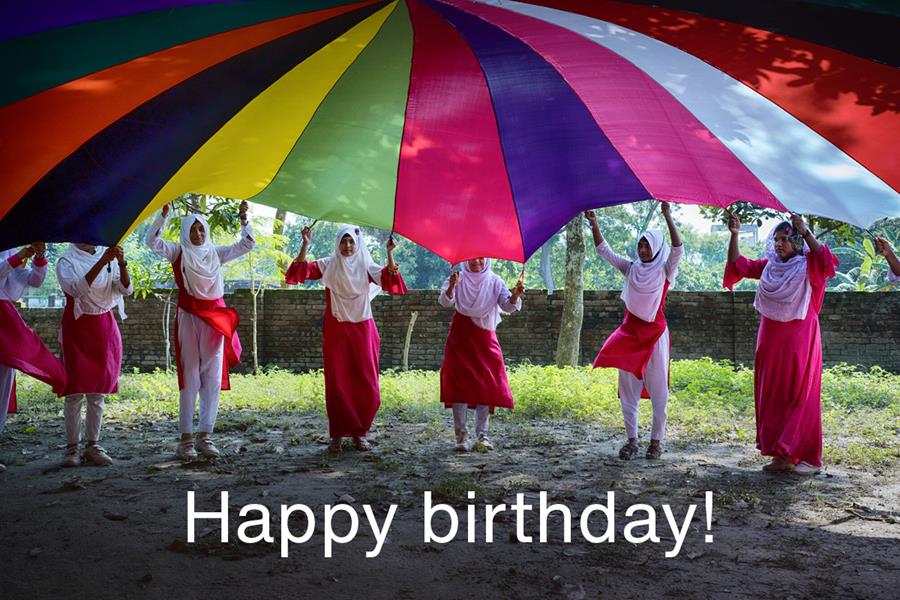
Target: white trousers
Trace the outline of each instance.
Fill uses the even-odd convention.
[[[452,407],[454,422],[454,427],[457,441],[464,441],[468,433],[467,425],[468,415],[468,405],[464,403],[454,403]],[[475,417],[476,437],[487,435],[490,413],[490,408],[486,405],[478,405],[475,410]]]
[[[218,409],[223,365],[224,337],[201,319],[178,308],[178,334],[184,386],[180,393],[179,420],[180,433],[189,434],[193,432],[193,420],[198,392],[200,399],[200,415],[198,427],[200,432],[210,433],[214,430]]]
[[[642,381],[627,371],[619,370],[618,391],[622,408],[626,433],[629,438],[638,438],[638,411],[640,398],[643,387],[646,387],[651,398],[652,408],[652,420],[651,439],[662,440],[665,434],[666,412],[668,397],[669,341],[669,331],[667,327],[655,345],[653,353],[645,371],[645,379]]]
[[[65,397],[64,415],[68,445],[74,445],[79,443],[81,438],[81,425],[82,421],[81,412],[83,401],[86,397],[87,401],[85,435],[88,442],[99,442],[103,416],[105,394],[74,394]]]
[[[10,397],[15,380],[16,370],[4,365],[0,365],[0,434],[4,430],[9,406]]]

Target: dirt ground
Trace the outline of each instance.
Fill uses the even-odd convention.
[[[327,426],[321,416],[256,416],[224,411],[220,416],[221,460],[182,465],[173,459],[176,423],[107,423],[103,444],[116,460],[114,467],[61,469],[63,424],[31,430],[13,421],[0,441],[0,455],[10,470],[0,477],[0,516],[4,569],[3,598],[300,598],[736,598],[896,598],[900,584],[900,476],[894,471],[879,474],[838,467],[811,478],[765,475],[759,469],[762,461],[751,448],[688,444],[671,439],[662,461],[621,461],[613,456],[621,441],[616,432],[548,423],[494,422],[492,436],[498,448],[492,453],[452,453],[449,420],[413,424],[387,417],[377,420],[375,452],[326,455],[322,435]],[[537,543],[537,517],[531,516],[526,527],[535,543],[516,543],[514,518],[500,517],[495,522],[495,543],[474,543],[466,543],[464,523],[454,543],[423,544],[423,490],[433,490],[437,498],[464,507],[469,489],[477,493],[476,504],[511,502],[520,491],[536,506],[540,489],[578,515],[587,504],[605,501],[608,490],[617,493],[616,542],[589,544],[574,527],[572,544],[562,543],[562,520],[552,518],[548,543]],[[662,542],[635,545],[623,540],[624,507],[640,501],[658,508],[667,502],[681,516],[689,503],[702,504],[705,490],[714,491],[712,543],[705,543],[705,513],[701,505],[679,556],[666,560],[664,553],[674,542],[660,510],[658,528]],[[348,501],[361,512],[360,535],[350,544],[336,546],[333,559],[323,558],[322,505]],[[279,557],[280,504],[310,505],[318,522],[310,542],[291,546],[289,558]],[[217,510],[222,490],[230,492],[231,539],[227,545],[219,541],[220,529],[210,521],[199,522],[197,543],[187,544],[186,492],[195,491],[199,510]],[[275,544],[237,542],[238,509],[252,502],[269,507]],[[392,503],[399,507],[379,557],[366,559],[375,542],[361,510],[370,503],[381,520]],[[445,531],[446,521],[435,520],[437,531]],[[305,524],[299,519],[293,529],[302,533]]]

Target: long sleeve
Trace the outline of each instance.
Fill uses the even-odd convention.
[[[722,285],[732,291],[734,285],[744,279],[760,279],[763,271],[769,259],[761,259],[752,261],[743,256],[739,256],[737,260],[733,262],[727,262]]]
[[[122,284],[120,275],[116,280],[116,284],[118,292],[123,296],[128,296],[132,295],[134,290],[133,281],[129,280],[129,284],[127,287]]]
[[[381,269],[380,280],[373,282],[379,285],[385,293],[391,296],[396,295],[404,295],[408,290],[403,279],[399,272],[395,273],[391,273],[387,266]]]
[[[456,304],[456,300],[455,296],[451,298],[446,295],[447,288],[445,287],[440,290],[440,293],[438,299],[439,304],[444,307],[447,308],[455,307]]]
[[[307,281],[321,279],[323,274],[318,264],[318,260],[311,263],[307,261],[294,261],[289,266],[285,276],[286,283],[292,285],[306,282]]]
[[[510,301],[512,294],[508,289],[504,288],[501,292],[498,298],[498,304],[501,310],[506,313],[512,313],[521,310],[522,302],[522,297],[520,296],[515,303],[510,303]]]
[[[677,272],[679,264],[684,254],[684,246],[682,245],[672,247],[671,251],[666,263],[665,267],[667,278],[671,281]]]
[[[167,217],[159,215],[154,222],[147,234],[145,241],[148,248],[154,253],[172,262],[176,260],[180,252],[180,248],[179,244],[166,241],[161,237],[161,233],[167,221]]]
[[[30,287],[34,288],[38,288],[42,286],[47,274],[48,266],[48,262],[46,258],[39,259],[35,259],[32,263],[33,266],[25,269],[25,284]]]
[[[598,256],[606,260],[614,267],[625,275],[627,275],[633,261],[614,252],[608,242],[605,239],[596,249]]]
[[[33,259],[32,265],[19,270],[13,270],[11,276],[15,278],[20,285],[35,288],[39,288],[42,286],[47,274],[48,261],[44,258],[42,259]]]
[[[248,253],[254,248],[256,242],[253,234],[252,227],[249,222],[245,225],[241,225],[240,239],[232,245],[224,246],[218,246],[216,249],[221,263],[225,263],[238,258]]]
[[[2,280],[10,274],[17,267],[22,263],[18,256],[17,252],[10,250],[8,256],[4,257],[0,262],[0,280]]]
[[[64,293],[74,298],[86,296],[89,292],[89,287],[84,277],[77,274],[68,260],[59,260],[56,267],[57,277],[60,287]]]
[[[824,287],[826,283],[827,279],[834,277],[836,273],[835,269],[840,263],[838,259],[830,250],[827,245],[822,244],[817,252],[807,254],[807,271],[811,285]]]

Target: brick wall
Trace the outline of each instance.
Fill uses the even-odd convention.
[[[673,358],[696,358],[706,356],[752,364],[759,317],[753,307],[753,292],[671,292],[667,301],[667,315],[671,332]],[[827,293],[821,320],[825,364],[844,362],[866,366],[879,365],[890,371],[900,372],[900,292],[882,293]],[[321,338],[324,292],[313,290],[267,290],[258,299],[258,342],[260,364],[298,370],[321,368]],[[382,368],[400,367],[410,313],[419,312],[410,345],[410,368],[438,369],[452,312],[437,305],[437,292],[416,290],[398,298],[376,297],[372,306],[382,341]],[[553,363],[563,299],[562,292],[549,297],[543,291],[527,291],[523,311],[504,320],[497,332],[508,362]],[[155,298],[127,302],[128,319],[121,326],[125,351],[125,367],[149,370],[167,365],[163,327],[165,303]],[[582,332],[582,363],[591,362],[603,341],[621,322],[623,306],[618,291],[589,291],[585,293],[585,317]],[[237,309],[241,317],[240,335],[244,348],[244,368],[252,366],[252,295],[244,289],[226,297],[227,304]],[[56,352],[58,324],[62,309],[32,309],[21,311],[26,320]]]

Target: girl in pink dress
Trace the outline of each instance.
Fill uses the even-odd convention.
[[[12,249],[0,251],[0,350],[0,434],[4,430],[8,411],[15,412],[16,408],[15,385],[16,371],[22,371],[43,382],[51,385],[54,393],[60,393],[65,386],[66,374],[63,365],[46,347],[37,334],[26,325],[13,304],[20,299],[27,287],[39,287],[43,284],[47,271],[47,261],[45,255],[45,243],[35,242],[19,250]],[[6,466],[0,463],[0,474],[6,470]],[[34,257],[32,265],[27,265],[28,259]]]
[[[754,306],[761,315],[754,365],[754,390],[757,430],[757,447],[763,455],[773,457],[762,469],[766,471],[791,471],[801,474],[816,474],[821,467],[822,448],[821,396],[822,350],[818,316],[823,304],[827,279],[834,276],[838,261],[826,246],[819,243],[798,215],[792,215],[791,220],[780,223],[766,240],[766,258],[752,261],[740,255],[738,244],[740,221],[733,214],[728,218],[731,237],[723,285],[729,289],[743,278],[760,279]]]
[[[438,301],[442,306],[456,308],[445,347],[444,360],[440,370],[441,402],[453,411],[457,451],[467,451],[473,446],[469,443],[467,424],[469,408],[474,409],[476,434],[474,448],[482,451],[494,449],[487,435],[489,416],[496,407],[513,409],[513,399],[507,378],[503,356],[495,331],[503,312],[510,313],[521,309],[521,298],[524,288],[521,276],[512,293],[491,269],[489,258],[474,258],[462,264],[462,272],[456,271],[443,283]]]
[[[594,362],[594,367],[610,367],[619,369],[618,390],[628,440],[619,451],[620,459],[629,460],[637,453],[639,399],[643,397],[651,400],[653,414],[650,443],[645,456],[649,459],[659,459],[662,453],[661,442],[664,436],[668,396],[670,345],[669,331],[664,311],[666,295],[678,272],[678,265],[683,255],[683,245],[671,215],[670,205],[663,201],[661,208],[669,230],[672,246],[667,245],[662,231],[652,230],[643,233],[639,239],[637,249],[638,260],[633,261],[614,252],[601,233],[593,210],[585,213],[590,223],[597,253],[625,275],[622,296],[626,309],[623,323],[605,342]]]
[[[133,290],[122,250],[117,247],[106,248],[80,243],[71,245],[58,261],[56,268],[59,283],[67,299],[60,330],[60,344],[67,377],[67,384],[61,395],[65,396],[64,414],[67,436],[67,444],[62,465],[68,467],[78,466],[82,462],[102,466],[113,464],[111,458],[99,444],[105,395],[117,392],[122,358],[122,340],[112,309],[117,308],[121,319],[126,318],[124,311],[124,296],[131,294]],[[81,408],[86,398],[86,430],[87,444],[83,457],[78,453],[81,434]]]
[[[311,280],[322,279],[325,289],[326,306],[323,331],[323,360],[330,441],[329,452],[338,454],[342,449],[342,438],[351,437],[357,450],[368,451],[372,447],[366,438],[380,404],[379,373],[380,338],[371,312],[371,300],[383,290],[390,295],[404,294],[407,290],[392,254],[396,244],[392,237],[387,242],[388,265],[384,268],[374,263],[357,227],[342,226],[336,237],[333,255],[307,263],[306,256],[312,230],[308,227],[302,231],[303,240],[299,254],[289,267],[285,277],[288,284],[296,284]]]

